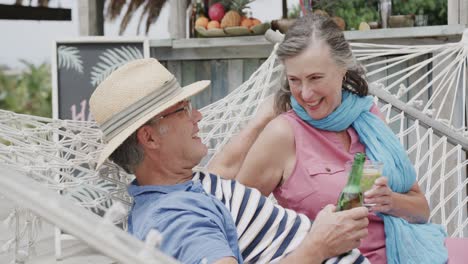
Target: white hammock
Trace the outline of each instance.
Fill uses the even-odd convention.
[[[389,125],[404,145],[416,169],[419,183],[425,193],[431,208],[431,221],[444,225],[450,237],[468,237],[467,159],[468,139],[466,115],[468,32],[460,43],[424,46],[379,45],[358,43],[351,44],[356,56],[367,68],[372,92]],[[101,134],[94,123],[64,120],[55,120],[0,110],[0,164],[20,171],[34,181],[73,199],[77,205],[89,209],[102,216],[116,200],[128,205],[132,202],[126,192],[126,185],[133,177],[112,163],[106,163],[97,173],[94,169],[99,151],[102,146]],[[253,115],[262,101],[279,87],[283,70],[273,51],[270,56],[248,80],[224,98],[201,109],[204,117],[199,125],[201,138],[209,147],[209,155],[200,163],[202,168],[209,160]],[[26,250],[35,243],[24,230],[31,230],[33,214],[17,224],[16,236],[10,239],[3,250]],[[112,219],[123,224],[125,230],[125,215]],[[10,218],[17,217],[19,210],[10,213]]]

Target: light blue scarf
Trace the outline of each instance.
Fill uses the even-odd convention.
[[[361,142],[366,148],[366,156],[371,160],[384,162],[384,173],[388,178],[390,188],[395,192],[404,193],[408,192],[416,180],[416,173],[404,149],[396,136],[386,124],[378,117],[370,112],[373,103],[372,96],[360,97],[347,91],[343,90],[342,103],[335,111],[325,118],[318,120],[313,120],[291,95],[291,104],[293,109],[298,116],[312,126],[323,130],[334,131],[342,131],[351,126],[355,129]],[[383,214],[378,215],[383,218],[386,238],[387,263],[446,263],[449,256],[443,242],[447,234],[441,226],[429,223],[423,224],[412,224],[401,218]]]

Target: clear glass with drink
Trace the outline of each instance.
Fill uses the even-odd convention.
[[[384,166],[383,162],[377,161],[366,160],[363,166],[363,172],[360,183],[360,187],[363,194],[364,193],[371,189],[374,184],[376,179],[382,176],[383,170],[383,166]],[[352,161],[348,161],[345,167],[347,171],[351,171]],[[363,205],[368,207],[373,206],[373,204],[363,204]]]

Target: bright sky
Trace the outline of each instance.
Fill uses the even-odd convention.
[[[79,37],[78,10],[78,1],[68,0],[51,0],[49,6],[54,7],[72,8],[72,21],[64,21],[60,22],[48,21],[14,20],[0,20],[0,31],[1,35],[0,46],[0,64],[6,65],[12,68],[17,69],[23,67],[19,59],[24,59],[35,64],[39,64],[46,61],[49,62],[52,55],[53,40],[58,40],[75,39]],[[281,0],[257,0],[250,4],[253,16],[263,21],[268,21],[281,17]],[[168,26],[169,16],[169,12],[168,3],[161,13],[156,23],[151,26],[148,36],[153,39],[165,39],[169,38]],[[118,36],[120,22],[120,18],[112,23],[106,22],[104,28],[105,36]],[[136,36],[136,31],[139,15],[142,11],[138,9],[123,36]],[[0,0],[0,4],[13,4],[15,0]],[[299,0],[288,0],[288,5],[298,4]],[[36,6],[37,0],[33,0],[31,5]],[[25,4],[30,0],[24,0]],[[140,31],[144,31],[144,27]]]

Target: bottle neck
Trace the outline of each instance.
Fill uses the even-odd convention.
[[[347,186],[360,186],[360,183],[363,171],[363,166],[364,162],[356,161],[355,161],[352,166],[352,169],[348,179]]]

